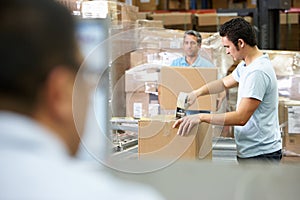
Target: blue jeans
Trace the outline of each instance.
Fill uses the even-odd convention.
[[[259,162],[266,163],[279,163],[281,161],[282,157],[282,153],[281,149],[272,153],[259,155],[257,156],[246,158],[241,158],[237,156],[237,159],[238,163],[242,164]]]

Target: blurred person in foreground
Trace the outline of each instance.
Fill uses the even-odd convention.
[[[193,30],[189,30],[184,33],[183,44],[183,48],[185,56],[176,59],[172,61],[171,66],[192,67],[214,67],[214,65],[208,60],[199,55],[199,50],[200,52],[202,42],[202,38],[199,32]]]
[[[194,103],[197,97],[205,95],[219,93],[227,89],[238,86],[238,92],[237,107],[236,111],[229,112],[218,114],[202,114],[192,115],[179,119],[174,123],[173,127],[179,127],[178,131],[178,135],[187,135],[193,127],[203,122],[218,125],[235,125],[234,136],[237,147],[237,159],[239,163],[246,163],[256,161],[262,161],[266,162],[277,163],[281,160],[282,156],[281,150],[282,146],[278,117],[278,93],[276,76],[271,62],[268,55],[263,53],[257,46],[256,38],[254,30],[250,24],[242,18],[235,18],[223,24],[220,29],[219,33],[222,39],[223,46],[226,48],[226,53],[231,55],[235,61],[242,60],[233,73],[219,80],[208,83],[200,88],[189,93],[187,103],[190,105]]]
[[[10,0],[0,2],[0,54],[1,58],[0,69],[0,154],[0,199],[65,199],[144,199],[161,199],[160,195],[148,187],[115,179],[111,176],[100,171],[93,171],[94,168],[86,167],[74,157],[80,142],[80,135],[76,129],[73,117],[72,104],[73,87],[75,79],[81,60],[75,37],[74,22],[72,17],[67,9],[55,1],[51,0]],[[76,108],[81,110],[83,120],[88,95],[82,95],[75,98],[82,98],[82,108]],[[76,124],[79,129],[83,129],[83,124]],[[85,86],[81,85],[81,89],[85,91]]]

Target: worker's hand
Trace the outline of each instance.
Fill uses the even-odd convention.
[[[189,107],[193,104],[194,104],[197,98],[197,96],[193,90],[191,93],[188,93],[187,98],[187,103],[186,101],[187,107]]]
[[[202,114],[198,114],[196,115],[192,115],[186,116],[180,119],[176,120],[172,127],[175,128],[179,127],[178,128],[177,135],[184,136],[189,134],[194,126],[199,125],[201,123],[200,116]]]

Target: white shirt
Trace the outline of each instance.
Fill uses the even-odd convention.
[[[126,199],[130,200],[137,199],[142,199],[157,200],[163,198],[152,189],[142,185],[124,181],[114,178],[110,175],[94,168],[88,168],[80,162],[70,157],[64,145],[54,134],[31,119],[21,115],[13,113],[0,111],[0,199],[45,200],[55,200],[60,199],[65,200],[90,199]]]

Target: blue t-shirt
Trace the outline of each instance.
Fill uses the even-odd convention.
[[[261,102],[247,123],[243,126],[235,126],[234,132],[237,148],[237,153],[239,157],[244,158],[270,153],[280,150],[282,147],[281,137],[279,128],[278,113],[278,89],[276,76],[272,65],[268,55],[265,54],[253,61],[250,65],[246,66],[244,61],[241,62],[233,72],[233,77],[239,84],[238,92],[237,109],[242,98],[255,98]]]
[[[195,67],[214,67],[214,66],[211,62],[204,58],[200,56],[199,55],[195,62],[191,65],[189,65],[186,61],[185,57],[181,57],[174,60],[173,61],[171,64],[171,66],[183,66],[190,67],[188,66]]]

